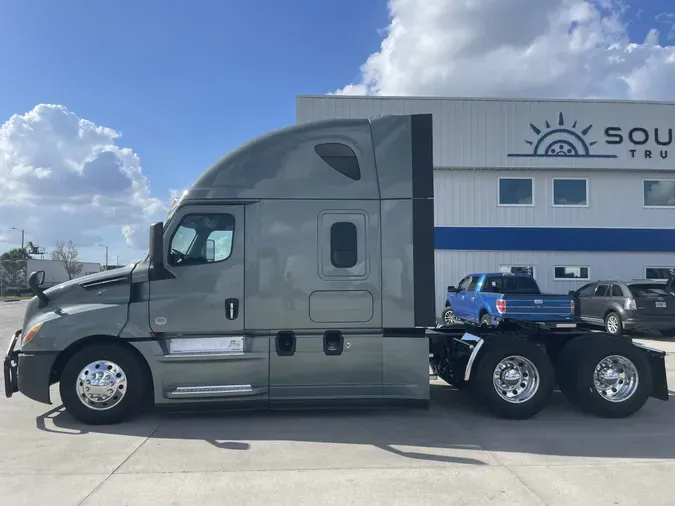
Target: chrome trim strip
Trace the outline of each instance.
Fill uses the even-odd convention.
[[[465,371],[464,380],[469,382],[472,367],[476,357],[478,353],[484,342],[484,339],[479,339],[472,352],[467,363]]]
[[[241,393],[251,393],[253,390],[251,385],[211,385],[209,386],[178,387],[168,393],[171,396],[193,396],[218,394]]]
[[[164,359],[174,359],[178,360],[188,358],[215,358],[224,357],[239,356],[243,356],[246,354],[243,352],[231,352],[205,351],[203,352],[181,352],[171,353],[163,356]]]
[[[648,346],[640,343],[635,342],[631,343],[638,347],[651,351],[656,352],[660,354],[664,354],[666,352],[663,350],[661,350],[654,348]]]

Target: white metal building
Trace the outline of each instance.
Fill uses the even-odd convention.
[[[590,280],[605,278],[664,278],[675,266],[675,145],[672,138],[675,125],[675,103],[571,100],[525,100],[331,96],[297,96],[296,121],[300,123],[317,119],[367,117],[385,114],[433,113],[434,132],[437,310],[440,315],[448,283],[455,285],[466,273],[502,270],[531,270],[544,292],[566,293]]]

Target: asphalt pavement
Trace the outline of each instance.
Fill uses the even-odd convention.
[[[521,421],[496,420],[474,403],[466,392],[458,392],[439,380],[432,382],[432,406],[428,411],[395,409],[358,411],[182,414],[151,413],[131,423],[104,427],[83,426],[66,414],[53,387],[54,405],[42,405],[17,394],[10,399],[0,397],[0,502],[7,505],[169,505],[226,504],[239,505],[396,505],[482,505],[486,504],[553,505],[618,505],[673,504],[675,497],[675,397],[667,403],[651,399],[641,411],[629,419],[605,420],[579,412],[557,392],[551,405],[533,419]],[[0,342],[5,350],[11,333],[20,326],[25,303],[0,303]],[[675,354],[675,339],[644,340],[646,344]],[[671,394],[675,387],[675,362],[670,354],[667,365]]]

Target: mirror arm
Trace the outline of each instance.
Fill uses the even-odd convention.
[[[39,300],[39,307],[42,308],[46,306],[49,302],[49,299],[45,293],[39,285],[37,279],[40,274],[43,276],[41,281],[44,281],[44,271],[37,271],[30,274],[28,281],[30,287]]]

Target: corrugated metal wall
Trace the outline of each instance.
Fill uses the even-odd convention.
[[[582,174],[572,171],[547,170],[527,171],[499,170],[435,170],[435,226],[538,226],[638,228],[675,228],[675,209],[670,208],[656,209],[643,207],[643,180],[651,177],[664,178],[657,173],[605,171],[586,171]],[[553,178],[583,177],[588,179],[589,206],[584,208],[552,207],[552,184]],[[534,207],[508,207],[498,206],[498,181],[500,177],[532,177],[534,181]]]
[[[400,98],[329,96],[298,96],[296,102],[296,122],[333,118],[371,117],[382,114],[432,113],[434,133],[434,163],[436,167],[507,168],[546,168],[667,170],[672,172],[675,165],[675,146],[672,134],[675,104],[599,101],[453,99],[435,98]],[[591,156],[508,157],[508,154],[532,153],[537,140],[545,140],[542,147],[558,137],[568,140],[578,148],[585,146]],[[620,144],[607,144],[604,132],[606,127],[619,127],[624,139]],[[637,127],[647,130],[634,136],[639,145],[628,143],[628,131]],[[671,129],[670,144],[665,147],[655,143],[655,129],[659,129],[660,141],[666,142]],[[647,159],[642,152],[650,148],[653,156]],[[661,149],[668,151],[666,160],[659,157]],[[630,148],[636,148],[635,157],[630,154]],[[596,157],[610,154],[610,158]],[[649,138],[643,142],[645,133]]]
[[[589,281],[569,281],[554,280],[554,266],[584,266],[589,268],[590,279],[624,279],[645,278],[645,267],[675,267],[675,256],[667,253],[612,253],[566,252],[484,251],[479,252],[454,250],[450,251],[436,250],[435,255],[436,283],[436,312],[440,315],[445,302],[447,285],[456,285],[467,274],[474,272],[498,272],[501,266],[535,266],[534,276],[543,292],[565,294],[570,290],[578,288]]]

